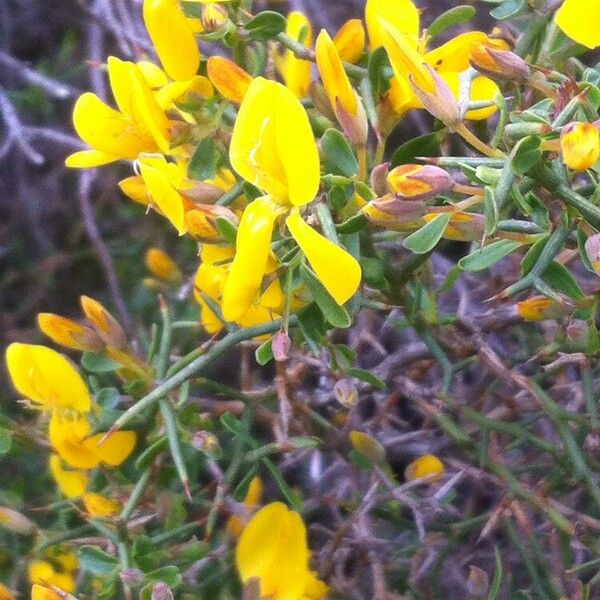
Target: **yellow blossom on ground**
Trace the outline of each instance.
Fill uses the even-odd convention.
[[[410,463],[405,470],[405,476],[408,481],[412,481],[426,477],[432,477],[432,481],[438,481],[444,470],[444,466],[440,459],[434,455],[430,454],[426,454],[419,457]]]

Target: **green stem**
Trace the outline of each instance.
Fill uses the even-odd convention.
[[[123,523],[126,523],[130,518],[150,478],[150,470],[148,467],[142,474],[136,483],[118,519]]]
[[[282,325],[281,319],[272,322],[259,325],[229,333],[204,353],[192,359],[189,363],[159,385],[135,404],[119,417],[105,437],[107,437],[113,432],[122,428],[136,416],[156,403],[169,392],[175,389],[184,382],[193,377],[205,368],[217,360],[220,356],[239,343],[263,335],[274,333],[280,329]],[[290,318],[290,326],[295,326],[298,320],[293,314]]]

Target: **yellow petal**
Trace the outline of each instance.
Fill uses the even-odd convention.
[[[381,20],[387,22],[392,28],[408,37],[412,45],[416,47],[420,28],[420,20],[419,13],[412,0],[367,0],[365,11],[366,22],[370,40],[370,46],[372,50],[384,45],[384,39],[385,33],[382,27]]]
[[[176,0],[144,0],[143,9],[144,21],[150,37],[164,69],[173,80],[187,80],[197,73],[200,63],[200,55],[196,41],[187,21]]]
[[[122,506],[118,502],[96,493],[89,492],[82,495],[82,500],[86,511],[92,518],[104,518],[117,515],[121,510]]]
[[[346,112],[353,117],[356,116],[358,109],[358,102],[356,93],[352,87],[343,66],[336,47],[327,32],[323,29],[317,38],[315,50],[318,69],[327,94],[333,109],[337,112],[338,101]]]
[[[347,251],[331,242],[304,222],[297,210],[292,212],[286,221],[287,227],[301,249],[318,278],[337,303],[341,305],[347,301],[357,290],[361,279],[361,269],[359,263]]]
[[[92,168],[105,165],[117,160],[121,157],[96,150],[84,150],[73,153],[66,158],[65,165],[70,168]]]
[[[142,152],[151,151],[155,146],[151,138],[142,134],[135,129],[129,120],[119,113],[105,104],[94,94],[87,92],[79,97],[73,109],[73,121],[75,129],[80,138],[95,150],[100,151],[100,155],[95,156],[99,158],[103,155],[110,155],[121,158],[133,160]],[[76,155],[75,164],[80,163],[82,159],[80,155]]]
[[[99,466],[100,460],[94,450],[89,448],[84,445],[84,441],[90,432],[90,426],[86,419],[80,417],[73,419],[55,412],[52,416],[50,421],[48,433],[49,440],[55,450],[64,461],[70,466],[76,469],[91,469]]]
[[[211,98],[214,92],[213,87],[209,79],[203,76],[197,75],[186,81],[177,81],[166,85],[156,93],[156,98],[159,105],[163,110],[170,109],[175,101],[186,102],[186,96],[191,93],[202,98]]]
[[[162,249],[152,247],[148,249],[145,255],[145,264],[151,273],[158,278],[173,283],[180,281],[182,277],[182,274],[175,262]]]
[[[473,45],[482,43],[487,41],[488,37],[485,33],[477,31],[460,34],[453,38],[441,46],[425,54],[424,59],[427,63],[439,72],[448,71],[454,71],[458,72],[463,71],[469,68]]]
[[[67,470],[63,468],[61,459],[58,455],[52,454],[49,463],[51,473],[63,495],[70,499],[76,498],[82,495],[86,490],[88,483],[88,477],[84,470]]]
[[[392,27],[386,22],[381,19],[382,33],[382,41],[390,60],[394,73],[397,78],[402,79],[406,82],[414,81],[415,85],[427,92],[432,93],[435,91],[435,85],[431,75],[424,66],[424,61],[423,57],[412,43],[409,37]]]
[[[118,184],[121,190],[127,197],[136,202],[145,206],[149,204],[150,200],[144,180],[141,176],[131,176],[121,180]]]
[[[600,28],[597,26],[600,21],[600,5],[597,1],[571,0],[565,0],[555,16],[556,25],[569,37],[578,43],[592,49],[600,46]]]
[[[357,63],[361,58],[365,48],[365,31],[361,19],[351,19],[345,23],[338,31],[335,36],[333,41],[336,47],[341,60],[348,63]]]
[[[427,454],[419,457],[410,463],[405,470],[405,476],[408,481],[411,481],[425,477],[433,477],[433,481],[439,480],[439,477],[444,473],[444,465],[437,456],[431,454]]]
[[[33,584],[31,592],[31,600],[61,600],[60,596],[56,593],[50,589],[44,586],[37,584]]]
[[[256,513],[242,532],[236,547],[235,557],[237,567],[243,582],[254,577],[260,578],[260,589],[261,597],[272,596],[277,599],[298,600],[302,597],[308,578],[308,565],[309,555],[306,538],[306,530],[300,516],[281,503],[277,502],[265,506]]]
[[[19,392],[32,401],[41,405],[46,410],[52,410],[56,408],[71,409],[83,413],[89,411],[91,406],[91,398],[86,385],[74,366],[65,356],[45,346],[17,343],[13,343],[6,350],[6,360],[9,373],[15,387]]]
[[[251,84],[240,108],[233,132],[230,149],[231,164],[242,177],[256,185],[279,202],[289,202],[294,205],[301,205],[312,201],[317,193],[320,181],[320,166],[318,150],[306,111],[291,91],[279,83],[258,77]]]
[[[13,594],[7,587],[0,583],[0,600],[15,600],[15,596]]]
[[[180,193],[174,188],[165,172],[167,164],[165,159],[161,156],[160,162],[165,164],[161,166],[155,162],[153,163],[143,158],[139,161],[140,167],[140,171],[152,200],[164,215],[173,225],[181,236],[186,232],[184,202]]]
[[[263,279],[270,251],[270,246],[276,213],[272,201],[267,197],[261,197],[250,203],[243,213],[238,230],[235,256],[223,291],[222,308],[223,317],[227,321],[235,321],[241,317],[255,301]]]
[[[103,433],[97,434],[88,438],[83,442],[83,446],[91,452],[95,453],[99,460],[109,466],[115,467],[120,465],[128,458],[135,448],[136,440],[136,436],[135,432],[129,431],[116,431],[109,436],[105,441],[99,444],[105,434]]]
[[[241,104],[252,79],[250,75],[235,63],[223,57],[217,56],[212,56],[207,61],[207,73],[210,80],[224,98],[237,104]]]
[[[104,346],[102,340],[90,329],[62,316],[50,313],[39,313],[37,318],[38,326],[42,332],[46,334],[51,340],[58,344],[71,349],[85,351],[100,351]]]
[[[168,83],[168,78],[163,70],[152,62],[147,60],[141,60],[136,63],[136,65],[151,89],[161,88]]]
[[[565,127],[561,133],[560,143],[562,158],[566,166],[573,171],[581,172],[593,167],[600,157],[600,133],[594,124],[581,122],[573,122]]]
[[[299,98],[303,98],[308,94],[308,90],[311,82],[311,62],[296,58],[294,53],[290,50],[286,50],[280,64],[280,69],[286,86]],[[309,48],[312,46],[312,26],[310,22],[304,14],[298,11],[293,11],[288,15],[287,22],[286,33],[294,40],[300,42],[302,34],[303,36],[301,43],[304,47]]]

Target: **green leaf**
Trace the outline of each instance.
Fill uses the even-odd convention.
[[[424,254],[430,251],[435,247],[442,237],[446,228],[450,221],[451,217],[451,213],[441,213],[421,228],[404,239],[403,244],[406,248],[417,254]]]
[[[250,466],[249,470],[234,490],[233,496],[237,502],[242,502],[246,496],[251,483],[254,478],[258,472],[258,464],[253,462]]]
[[[347,370],[347,374],[351,377],[358,379],[367,383],[376,389],[382,391],[386,389],[386,383],[382,380],[377,377],[370,371],[365,369],[357,368],[351,368]]]
[[[542,156],[541,143],[542,145],[542,138],[538,136],[527,136],[519,141],[513,149],[511,163],[514,172],[519,175],[523,175],[527,172],[541,160]]]
[[[497,546],[494,547],[495,559],[495,569],[493,578],[490,587],[488,595],[488,600],[496,600],[500,592],[501,585],[502,581],[503,571],[503,567],[502,558]]]
[[[219,215],[215,220],[215,226],[218,231],[224,240],[231,245],[235,245],[237,237],[237,227],[228,219]]]
[[[499,240],[473,252],[469,255],[461,259],[458,263],[459,267],[463,270],[472,272],[484,270],[490,267],[506,256],[519,248],[522,244],[519,242],[508,240]]]
[[[255,353],[255,357],[258,364],[262,366],[273,360],[272,342],[271,338],[262,344],[256,349]]]
[[[538,239],[526,253],[521,264],[521,269],[523,277],[528,274],[535,264],[549,239],[549,235]]]
[[[393,76],[393,71],[387,53],[383,47],[379,47],[371,53],[368,63],[368,70],[369,78],[373,92],[377,96],[382,96],[387,93],[390,88],[390,81]]]
[[[336,225],[336,229],[338,233],[345,234],[357,233],[365,229],[368,224],[368,221],[362,212],[361,212],[354,215],[338,225]]]
[[[339,175],[347,177],[352,177],[358,173],[358,162],[353,152],[344,135],[336,129],[330,127],[323,135],[320,142],[323,158],[323,165],[325,174]]]
[[[12,445],[12,439],[10,430],[4,428],[0,428],[0,455],[5,455],[9,452]]]
[[[107,575],[113,572],[119,567],[119,562],[117,558],[93,546],[83,546],[78,550],[79,565],[81,569],[94,575]]]
[[[98,405],[99,405],[104,409],[116,409],[120,403],[121,399],[121,395],[118,389],[111,387],[107,387],[99,390],[95,395],[95,399]]]
[[[274,38],[285,30],[286,26],[286,20],[284,16],[277,12],[273,11],[263,11],[255,16],[245,25],[245,29],[249,32],[252,39],[262,41]]]
[[[484,192],[484,205],[485,227],[485,234],[489,236],[493,235],[496,231],[499,218],[499,213],[494,190],[487,185]]]
[[[585,249],[585,245],[587,241],[587,236],[582,228],[578,228],[577,233],[577,244],[581,261],[587,270],[593,273],[597,273],[596,272],[591,262]]]
[[[212,178],[216,175],[220,158],[215,146],[214,140],[210,137],[205,137],[197,146],[190,160],[188,167],[187,174],[189,178],[198,181],[203,181]]]
[[[162,582],[166,584],[171,588],[176,588],[182,583],[182,576],[178,568],[174,566],[166,566],[146,574],[144,579],[144,583],[151,584]]]
[[[448,10],[436,18],[427,30],[427,32],[432,39],[436,37],[445,30],[450,27],[464,23],[470,20],[475,16],[476,12],[474,7],[467,5],[459,5]]]
[[[500,20],[504,20],[514,16],[521,12],[525,8],[527,4],[527,0],[505,0],[500,6],[490,11],[490,15],[495,19]]]
[[[393,168],[399,165],[413,163],[416,157],[429,157],[439,155],[439,144],[443,136],[442,132],[433,132],[413,138],[396,149],[391,158],[391,167]]]
[[[344,307],[337,304],[311,270],[305,264],[301,264],[299,271],[312,297],[318,306],[326,320],[333,326],[339,328],[348,328],[351,324],[351,319],[348,313]]]
[[[103,354],[90,352],[86,352],[82,355],[81,362],[82,367],[86,370],[93,373],[104,373],[113,372],[121,368],[120,364],[114,360]]]
[[[575,300],[581,299],[586,297],[576,280],[567,268],[563,265],[555,261],[553,261],[545,271],[543,275],[543,280],[557,290]]]
[[[156,457],[168,448],[168,440],[166,436],[158,439],[145,449],[135,461],[135,468],[139,471],[143,470],[149,466]]]
[[[306,341],[310,347],[313,353],[318,354],[326,333],[326,326],[323,315],[315,303],[311,303],[309,306],[301,310],[298,314],[298,319],[299,327]]]

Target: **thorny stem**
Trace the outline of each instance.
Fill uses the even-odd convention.
[[[281,319],[271,322],[244,329],[233,331],[217,342],[209,349],[192,360],[189,364],[161,383],[153,390],[131,407],[116,420],[113,426],[102,439],[100,443],[106,440],[111,434],[125,426],[134,417],[146,410],[166,394],[175,389],[184,382],[193,377],[217,359],[228,350],[241,342],[263,335],[275,333],[282,327]],[[297,323],[297,316],[291,315],[289,321],[289,325],[294,327]]]

